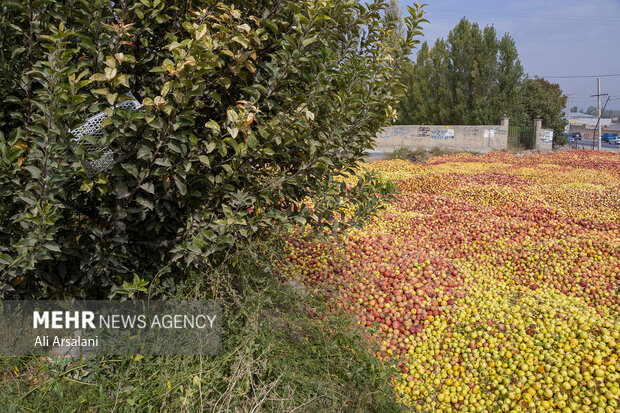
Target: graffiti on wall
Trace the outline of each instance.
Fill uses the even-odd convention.
[[[411,148],[421,147],[426,148],[440,147],[461,148],[467,150],[498,150],[505,149],[507,145],[507,128],[494,125],[457,125],[453,126],[439,125],[396,125],[383,128],[382,132],[378,134],[375,147],[384,150],[391,150],[403,146]]]
[[[431,130],[431,128],[427,126],[421,126],[419,127],[418,128],[418,136],[422,137],[426,137],[430,136]]]
[[[468,136],[479,137],[480,133],[480,128],[476,126],[465,126],[461,129],[463,135]]]
[[[409,134],[409,126],[393,126],[389,127],[385,127],[379,135],[378,133],[378,138],[384,139],[393,138],[400,138]]]
[[[431,139],[438,139],[442,140],[447,139],[454,139],[454,129],[452,129],[448,127],[444,128],[446,129],[434,129],[432,130],[430,135]]]
[[[541,141],[544,142],[552,142],[553,140],[553,129],[542,129],[541,132]]]

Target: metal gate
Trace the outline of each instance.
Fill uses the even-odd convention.
[[[508,133],[508,148],[514,150],[530,150],[535,148],[536,144],[536,130],[535,126],[514,126],[510,125]]]

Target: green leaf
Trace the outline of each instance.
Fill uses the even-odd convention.
[[[54,242],[47,242],[43,244],[43,246],[44,248],[51,251],[60,253],[61,251],[60,247]]]
[[[26,47],[16,47],[12,52],[11,57],[14,58],[19,54],[22,53],[27,50]]]
[[[130,87],[129,80],[129,76],[125,74],[124,74],[116,77],[117,82],[122,85],[129,88]]]
[[[91,92],[92,94],[99,95],[106,95],[109,93],[109,89],[107,88],[100,88],[98,89],[92,89]]]
[[[235,35],[237,36],[233,36],[233,37],[231,40],[241,45],[245,48],[249,47],[249,44],[246,38],[245,38],[240,35]]]
[[[140,205],[150,210],[152,210],[154,209],[154,205],[153,201],[150,200],[141,196],[137,196],[136,198],[136,202]]]
[[[105,61],[105,65],[110,68],[115,68],[116,66],[116,61],[114,57],[110,56],[106,56]]]
[[[87,179],[83,181],[81,187],[80,185],[80,190],[88,193],[89,192],[93,189],[94,185],[94,181],[90,180],[91,179]]]
[[[187,191],[187,188],[185,184],[182,179],[179,176],[175,175],[173,179],[174,179],[175,185],[179,191],[179,192],[182,196],[186,195]]]
[[[207,30],[207,26],[206,24],[202,24],[196,31],[195,36],[196,40],[199,40],[203,38],[206,34]]]
[[[41,177],[41,170],[38,168],[32,165],[28,165],[28,166],[23,167],[23,169],[27,170],[33,178],[38,179],[42,178]]]
[[[136,159],[150,159],[152,156],[152,150],[148,147],[143,145],[138,148],[136,155]]]
[[[151,194],[154,194],[155,190],[154,184],[151,182],[146,182],[141,185],[141,189]]]
[[[107,101],[110,105],[114,105],[118,96],[118,93],[107,93],[105,96]]]
[[[315,37],[311,37],[313,38],[308,38],[304,40],[303,39],[302,46],[305,47],[306,47],[311,44],[317,41],[318,39]]]
[[[258,140],[254,134],[253,133],[249,133],[247,137],[247,141],[248,147],[249,149],[253,149],[257,147],[258,145]]]
[[[31,132],[40,136],[42,136],[47,135],[46,131],[40,126],[38,125],[30,125],[28,128]]]
[[[0,264],[10,265],[12,261],[11,257],[7,254],[3,253],[0,252]]]
[[[219,79],[219,83],[227,89],[231,86],[231,82],[230,78],[226,77],[222,77]]]
[[[235,127],[227,127],[227,130],[233,139],[235,139],[237,137],[239,130]]]
[[[229,164],[225,164],[221,166],[223,168],[226,173],[226,175],[227,177],[232,175],[234,171],[233,171],[232,167]]]
[[[89,80],[92,82],[93,81],[105,81],[107,80],[106,75],[105,75],[101,73],[96,73],[92,75]]]
[[[155,164],[161,166],[166,167],[168,167],[173,166],[168,158],[158,158],[155,160]]]
[[[93,181],[98,184],[106,184],[108,181],[107,177],[103,174],[101,173],[93,177]]]
[[[137,168],[134,164],[126,163],[122,163],[121,165],[123,169],[129,173],[131,175],[136,178],[139,176],[139,172]]]
[[[104,70],[105,80],[109,80],[107,81],[114,79],[117,73],[117,69],[110,67],[106,67]]]
[[[198,157],[200,162],[204,165],[208,167],[210,166],[210,162],[209,158],[205,155],[201,155]]]
[[[172,84],[169,80],[168,82],[166,82],[162,88],[161,93],[160,93],[162,97],[165,97],[169,92]]]
[[[180,143],[174,141],[170,141],[166,146],[174,152],[179,154],[183,154],[184,152],[182,147]]]
[[[209,120],[205,125],[205,127],[210,129],[219,134],[220,132],[220,127],[218,123],[214,120]]]
[[[265,26],[274,34],[276,34],[279,32],[277,24],[275,23],[271,20],[263,20],[262,23]]]
[[[174,62],[169,59],[165,59],[162,65],[163,68],[169,71],[175,71],[176,68],[175,67]]]

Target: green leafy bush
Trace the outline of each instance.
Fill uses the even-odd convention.
[[[557,147],[566,145],[569,143],[567,135],[558,134],[554,133],[553,140],[553,145]]]
[[[6,0],[0,8],[0,182],[0,297],[106,297],[123,285],[154,281],[172,287],[189,266],[202,271],[221,263],[234,264],[235,249],[299,224],[337,229],[344,225],[339,213],[353,204],[357,217],[346,225],[355,225],[375,210],[381,197],[391,192],[391,185],[370,174],[360,177],[356,186],[347,188],[340,178],[357,173],[356,162],[372,144],[376,131],[394,120],[394,107],[404,89],[397,79],[397,68],[413,48],[423,11],[411,8],[403,36],[397,35],[395,22],[383,17],[388,1],[376,0],[366,5],[353,1],[184,1],[34,0],[26,2]],[[72,132],[90,116],[105,111],[102,136],[85,136],[77,143]],[[96,175],[87,177],[83,165],[103,157],[111,149],[116,163]],[[131,94],[145,106],[140,112],[116,107]]]

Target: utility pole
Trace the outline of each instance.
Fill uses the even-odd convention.
[[[600,103],[599,104],[599,114],[596,126],[595,127],[595,131],[597,130],[599,131],[598,144],[599,152],[601,149],[601,125],[600,120],[601,122],[601,116]],[[603,113],[605,109],[610,99],[610,98],[609,94],[600,94],[600,93],[596,95],[591,95],[591,97],[597,96],[597,97],[599,101],[600,102],[600,96],[607,96],[607,99],[603,108]],[[592,144],[592,148],[594,151],[594,136],[593,139]]]
[[[597,91],[598,113],[598,129],[597,133],[598,137],[598,149],[600,152],[601,148],[601,126],[600,121],[602,113],[601,112],[601,98],[600,77],[597,77]]]
[[[570,110],[571,106],[570,105],[571,95],[568,95],[567,98],[567,110],[566,112],[568,124],[567,125],[567,129],[564,131],[568,133],[570,129],[570,124],[571,114]]]

